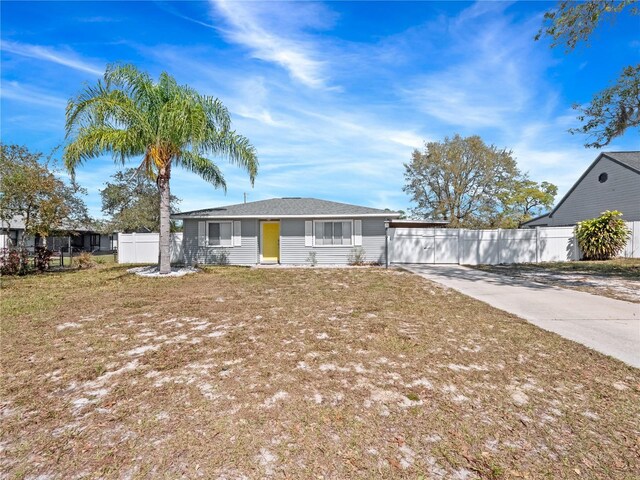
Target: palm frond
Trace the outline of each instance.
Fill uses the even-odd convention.
[[[226,192],[227,189],[226,182],[222,173],[218,167],[210,160],[194,152],[188,151],[183,151],[176,159],[180,165],[198,175],[208,182],[212,184],[217,188],[221,187]]]
[[[151,177],[174,160],[215,185],[225,187],[224,179],[218,167],[205,156],[216,155],[228,158],[230,162],[246,170],[253,184],[259,166],[255,149],[246,138],[231,130],[231,123],[228,110],[219,99],[201,94],[186,85],[179,85],[174,78],[164,71],[155,83],[149,75],[128,64],[111,64],[107,68],[103,79],[95,84],[84,88],[78,95],[70,100],[67,106],[66,125],[67,138],[72,139],[65,149],[64,160],[70,171],[88,159],[110,152],[116,160],[124,162],[127,157],[142,156],[141,170]]]
[[[130,129],[124,130],[102,125],[94,125],[80,128],[75,140],[66,147],[63,156],[65,167],[73,174],[77,166],[81,165],[88,159],[97,157],[106,153],[113,153],[114,160],[124,163],[127,157],[143,154],[145,150],[144,137],[137,134],[136,130]]]
[[[206,150],[214,154],[226,157],[231,163],[245,169],[249,175],[253,186],[258,169],[258,160],[255,148],[246,137],[240,135],[234,131],[227,131],[213,138],[209,141],[204,143]]]

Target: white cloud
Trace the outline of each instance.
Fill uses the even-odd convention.
[[[0,96],[3,98],[20,102],[40,105],[58,109],[64,109],[67,102],[62,98],[39,91],[31,87],[22,85],[22,84],[16,81],[3,81],[0,91]]]
[[[516,24],[502,12],[504,5],[479,3],[474,5],[449,22],[448,33],[452,41],[439,54],[448,60],[444,67],[429,74],[414,77],[406,88],[401,88],[401,94],[408,102],[416,102],[420,110],[440,121],[453,126],[478,129],[485,128],[511,129],[514,119],[531,113],[532,103],[546,102],[545,84],[542,78],[542,60],[532,39],[535,28],[532,22]]]
[[[307,86],[314,88],[327,88],[328,79],[326,62],[318,59],[318,53],[313,43],[305,38],[301,30],[308,27],[319,28],[327,24],[319,19],[326,14],[317,5],[291,2],[283,6],[269,2],[262,4],[255,2],[234,2],[226,0],[214,0],[213,3],[216,13],[226,21],[227,25],[217,27],[227,40],[247,47],[255,58],[277,64],[289,72],[292,78]]]
[[[105,71],[97,67],[78,58],[76,53],[68,51],[61,51],[50,47],[28,44],[12,41],[2,40],[2,50],[26,57],[33,58],[46,61],[51,62],[71,68],[75,70],[93,74],[100,77]]]

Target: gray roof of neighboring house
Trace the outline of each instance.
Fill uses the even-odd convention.
[[[640,174],[640,151],[628,151],[626,152],[603,152],[603,156],[604,155],[622,164],[635,170]]]
[[[21,215],[14,215],[10,220],[6,221],[4,220],[0,221],[0,225],[3,230],[24,230],[25,226],[24,220]]]
[[[8,221],[4,220],[0,221],[0,230],[24,230],[25,226],[24,217],[21,215],[15,215]],[[81,232],[95,232],[95,229],[90,226],[86,225],[75,225],[71,226],[67,225],[60,228],[60,230],[66,231]]]
[[[550,212],[547,212],[522,223],[520,226],[526,226],[532,224],[535,226],[536,223],[544,221],[544,219],[549,217]]]
[[[397,212],[311,198],[291,197],[284,197],[205,209],[178,213],[171,216],[176,219],[197,218],[241,217],[266,218],[297,217],[353,217],[364,216],[397,217],[401,215]]]

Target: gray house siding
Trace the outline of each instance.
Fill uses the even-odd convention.
[[[197,264],[213,264],[220,263],[220,254],[225,251],[228,256],[227,260],[229,264],[240,265],[253,265],[258,263],[258,221],[255,219],[245,219],[241,220],[241,245],[237,246],[220,248],[218,247],[198,246],[198,219],[185,219],[183,223],[183,243],[185,263],[190,265]],[[224,218],[223,221],[234,220],[231,218]],[[213,219],[207,219],[208,222]]]
[[[280,252],[282,264],[309,264],[309,252],[316,252],[316,260],[318,264],[347,265],[354,246],[305,246],[305,221],[313,221],[312,217],[307,219],[281,219],[281,237]],[[366,254],[366,261],[384,263],[385,233],[384,218],[362,218],[362,246]]]
[[[214,247],[198,246],[198,222],[203,219],[185,219],[183,223],[183,245],[186,264],[215,264],[220,262],[220,253],[223,249],[228,254],[227,260],[229,264],[240,265],[253,265],[259,263],[260,253],[260,219],[241,219],[241,246],[229,247],[222,249]],[[313,217],[306,219],[280,219],[280,264],[299,265],[310,264],[309,253],[316,252],[316,260],[319,265],[347,265],[354,246],[321,246],[309,247],[305,246],[305,221],[313,221]],[[362,218],[362,247],[366,254],[366,261],[384,263],[385,247],[385,230],[384,226],[385,218]],[[224,217],[225,221],[234,219]]]
[[[579,182],[552,214],[548,221],[549,226],[573,225],[580,221],[599,216],[604,210],[618,210],[622,212],[624,221],[640,221],[640,174],[604,157],[602,157]],[[602,183],[597,180],[602,173],[606,173],[608,177],[606,182]]]

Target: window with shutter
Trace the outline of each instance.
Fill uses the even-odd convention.
[[[315,246],[348,246],[353,244],[352,233],[352,220],[340,221],[331,220],[325,221],[314,221],[315,235]]]
[[[233,247],[233,223],[230,221],[225,221],[223,222],[207,222],[207,245],[215,247]]]

